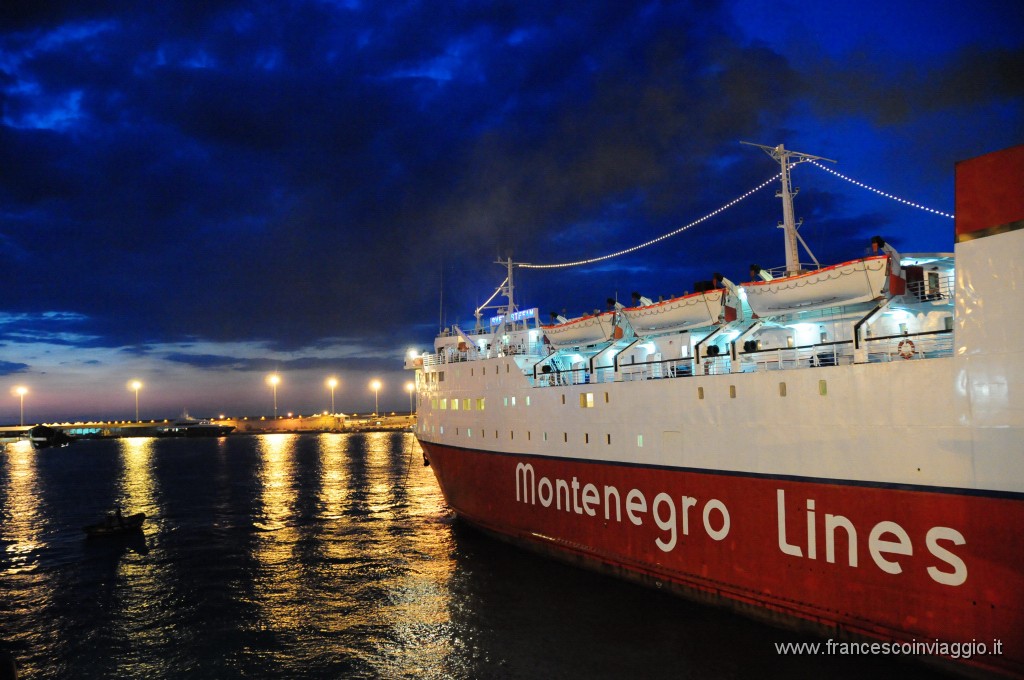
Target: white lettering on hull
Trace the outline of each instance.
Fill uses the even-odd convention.
[[[873,562],[880,570],[896,576],[904,571],[899,556],[912,556],[914,552],[913,541],[907,531],[898,523],[890,520],[884,520],[875,524],[868,533],[867,547]],[[943,585],[954,586],[962,585],[967,579],[967,566],[960,557],[941,545],[940,541],[962,546],[967,542],[960,532],[949,527],[935,526],[928,530],[925,537],[926,546],[930,554],[952,569],[948,571],[934,565],[928,566],[926,571],[933,580]],[[790,544],[786,532],[786,515],[785,492],[782,488],[777,490],[778,546],[783,553],[796,557],[803,557],[805,546],[808,559],[816,559],[816,547],[817,525],[815,515],[815,499],[806,499],[807,532],[802,545]],[[857,527],[847,518],[841,515],[825,514],[824,526],[825,536],[825,557],[827,562],[835,564],[836,529],[842,528],[847,536],[848,567],[858,568]]]
[[[603,505],[603,520],[621,523],[624,505],[626,518],[634,526],[642,526],[648,513],[662,533],[655,538],[655,544],[663,553],[676,549],[680,532],[685,536],[690,535],[691,510],[701,506],[700,522],[704,532],[712,540],[721,541],[728,537],[732,528],[730,512],[724,502],[713,497],[702,503],[697,497],[682,495],[676,498],[665,492],[657,493],[650,502],[641,490],[632,487],[623,497],[617,486],[605,485],[602,490],[592,483],[582,483],[575,475],[571,480],[538,478],[532,463],[518,463],[515,471],[516,501],[530,505],[536,505],[578,515],[597,517]],[[936,526],[926,531],[925,544],[930,555],[940,561],[926,568],[929,578],[942,585],[959,586],[967,581],[968,571],[965,561],[946,546],[962,546],[967,542],[960,532],[949,527]],[[886,574],[899,575],[905,570],[900,558],[914,555],[913,539],[898,522],[883,519],[868,531],[867,549],[875,566]],[[818,524],[815,499],[806,499],[806,533],[802,536],[787,537],[786,504],[785,490],[777,489],[777,538],[779,551],[792,557],[817,560]],[[837,531],[843,530],[837,542],[842,545],[842,535],[846,538],[846,565],[858,569],[858,529],[852,521],[842,515],[825,513],[823,522],[825,562],[836,564]]]

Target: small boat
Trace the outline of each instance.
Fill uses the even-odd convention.
[[[186,411],[179,419],[168,425],[156,428],[156,436],[161,437],[220,437],[228,434],[236,428],[228,425],[219,425],[205,419],[197,419],[191,418]]]
[[[622,312],[636,333],[641,336],[652,334],[678,331],[712,325],[718,321],[722,311],[725,291],[721,288],[682,296],[645,306],[624,308]]]
[[[741,285],[751,309],[758,317],[765,317],[870,301],[883,296],[890,276],[888,255],[875,255],[795,275],[764,281],[745,283]]]
[[[145,513],[141,512],[130,515],[123,516],[116,512],[109,512],[102,522],[84,526],[83,531],[90,537],[96,537],[122,535],[141,531],[145,517]]]
[[[605,342],[613,337],[621,337],[621,330],[616,323],[617,311],[608,311],[602,313],[574,318],[559,324],[541,327],[548,341],[553,345],[559,347],[585,346]]]
[[[65,447],[71,444],[74,439],[61,430],[44,425],[37,425],[28,430],[27,437],[35,449],[51,448],[56,447]]]

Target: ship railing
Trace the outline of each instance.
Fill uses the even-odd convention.
[[[495,358],[497,357],[521,355],[538,357],[547,353],[542,342],[530,342],[504,345],[494,348],[481,349],[472,348],[461,350],[455,347],[450,347],[432,354],[426,354],[406,360],[406,368],[416,368],[421,365],[425,367]]]
[[[927,272],[924,280],[908,282],[906,288],[905,299],[916,300],[924,302],[930,301],[953,300],[955,293],[955,278],[953,274],[949,274],[938,276],[928,276],[934,272]]]
[[[741,353],[740,358],[743,372],[755,372],[775,370],[786,370],[850,364],[854,362],[853,341],[837,341],[811,345],[757,350]]]
[[[867,349],[868,361],[871,363],[948,357],[953,355],[953,330],[939,330],[913,334],[904,334],[889,336],[866,338],[863,343]]]
[[[778,348],[741,352],[736,361],[728,354],[711,357],[704,356],[697,362],[690,358],[663,359],[619,365],[617,369],[612,367],[598,367],[591,371],[589,367],[577,367],[559,370],[552,367],[549,373],[539,373],[534,381],[532,374],[526,374],[534,387],[564,386],[612,382],[687,377],[694,375],[722,375],[737,372],[753,372],[815,368],[853,364],[857,361],[853,341],[837,341],[804,346]],[[897,361],[911,359],[926,359],[953,355],[952,330],[936,331],[865,339],[867,362]]]

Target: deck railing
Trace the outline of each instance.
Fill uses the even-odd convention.
[[[953,334],[950,329],[922,333],[866,338],[861,342],[862,350],[859,354],[851,340],[788,348],[778,348],[738,353],[735,360],[728,354],[711,357],[667,359],[609,366],[561,368],[550,361],[535,372],[532,365],[522,371],[533,387],[561,386],[724,374],[814,368],[854,364],[927,359],[952,356],[953,350]],[[426,367],[514,355],[522,351],[535,360],[548,356],[541,342],[535,346],[484,350],[463,350],[451,349],[410,360],[410,364],[419,360]]]

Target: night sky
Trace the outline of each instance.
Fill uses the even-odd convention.
[[[942,212],[953,213],[953,163],[1024,141],[1024,21],[1019,2],[868,1],[537,2],[119,2],[6,0],[0,8],[0,395],[0,422],[18,423],[18,398],[8,390],[26,385],[26,421],[134,417],[133,377],[142,381],[141,416],[270,414],[273,400],[265,376],[280,371],[280,412],[308,413],[330,407],[325,378],[338,376],[337,409],[349,413],[373,410],[372,376],[382,378],[381,409],[408,410],[402,359],[408,347],[429,348],[440,324],[464,323],[505,277],[498,256],[541,265],[595,257],[641,243],[692,222],[776,174],[771,158],[740,140],[787,147],[836,160],[835,171]],[[785,262],[774,184],[713,219],[649,248],[588,267],[517,272],[519,303],[576,315],[638,290],[653,298],[680,294],[715,271],[742,282],[752,261],[769,268]],[[952,220],[884,199],[804,163],[793,171],[803,235],[823,264],[863,256],[871,235],[882,234],[902,252],[952,252]]]

